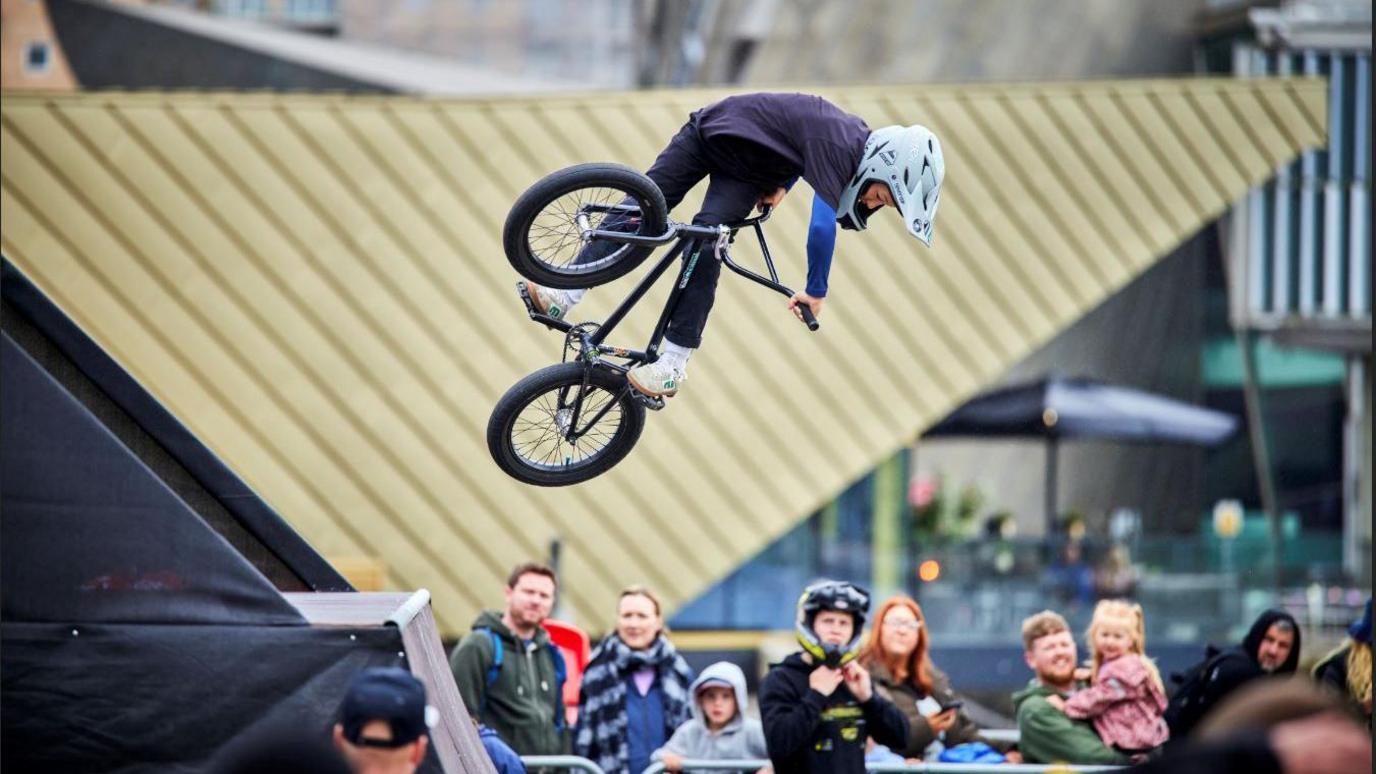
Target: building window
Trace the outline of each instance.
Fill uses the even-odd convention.
[[[31,42],[25,47],[24,62],[24,68],[27,73],[34,74],[42,74],[48,72],[51,67],[51,53],[49,44],[45,41]]]

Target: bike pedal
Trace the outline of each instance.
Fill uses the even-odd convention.
[[[524,304],[529,315],[534,319],[542,316],[536,309],[530,295],[527,283],[523,281],[518,281],[516,285],[518,293]]]
[[[516,284],[518,293],[526,308],[528,315],[531,319],[557,331],[565,332],[572,327],[570,323],[549,316],[541,313],[535,308],[527,283],[519,280]]]
[[[630,393],[634,400],[635,400],[648,410],[657,411],[662,410],[665,406],[664,398],[648,396],[631,387]]]

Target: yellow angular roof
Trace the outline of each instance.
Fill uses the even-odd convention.
[[[1323,143],[1326,111],[1322,80],[1189,79],[1041,84],[826,89],[820,93],[875,125],[922,122],[941,135],[949,169],[933,250],[908,238],[895,218],[878,214],[867,233],[841,232],[821,332],[811,335],[785,312],[782,298],[724,272],[715,311],[684,394],[650,419],[640,445],[619,468],[583,486],[550,491],[518,484],[499,473],[485,449],[485,423],[495,400],[517,379],[560,358],[561,338],[527,320],[499,241],[507,208],[532,181],[567,164],[606,159],[645,168],[690,112],[727,91],[675,91],[466,100],[227,93],[4,94],[0,241],[7,256],[326,556],[380,558],[393,588],[429,588],[442,632],[461,634],[479,608],[497,606],[508,568],[562,541],[563,603],[573,619],[596,630],[610,625],[617,590],[630,583],[649,583],[674,609],[754,554],[953,407],[1122,287],[1307,146]],[[802,285],[809,197],[799,184],[766,229],[785,282]],[[664,281],[612,337],[617,344],[642,346],[669,286]],[[629,287],[630,278],[593,292],[575,316],[598,320]],[[738,241],[737,260],[760,265],[749,237]],[[674,215],[687,221],[698,198],[691,197]]]

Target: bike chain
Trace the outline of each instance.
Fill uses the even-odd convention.
[[[561,362],[568,362],[570,353],[575,353],[575,359],[586,360],[590,359],[589,353],[584,352],[581,346],[581,342],[584,335],[591,336],[601,326],[597,322],[582,322],[574,325],[566,332]],[[597,352],[592,352],[590,357],[595,360]]]

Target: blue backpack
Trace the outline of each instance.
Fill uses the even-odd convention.
[[[983,742],[971,742],[944,749],[938,756],[938,762],[959,763],[1004,763],[1006,757]]]
[[[504,661],[504,646],[501,637],[492,629],[488,627],[480,627],[476,630],[485,631],[493,645],[494,653],[493,660],[487,671],[486,682],[487,688],[491,688],[499,677]],[[550,652],[555,669],[555,693],[562,698],[563,687],[567,677],[567,671],[565,659],[559,647],[552,642],[548,642],[545,646]],[[564,731],[565,722],[562,713],[556,713],[556,730]],[[486,697],[485,690],[480,711],[485,711]]]

